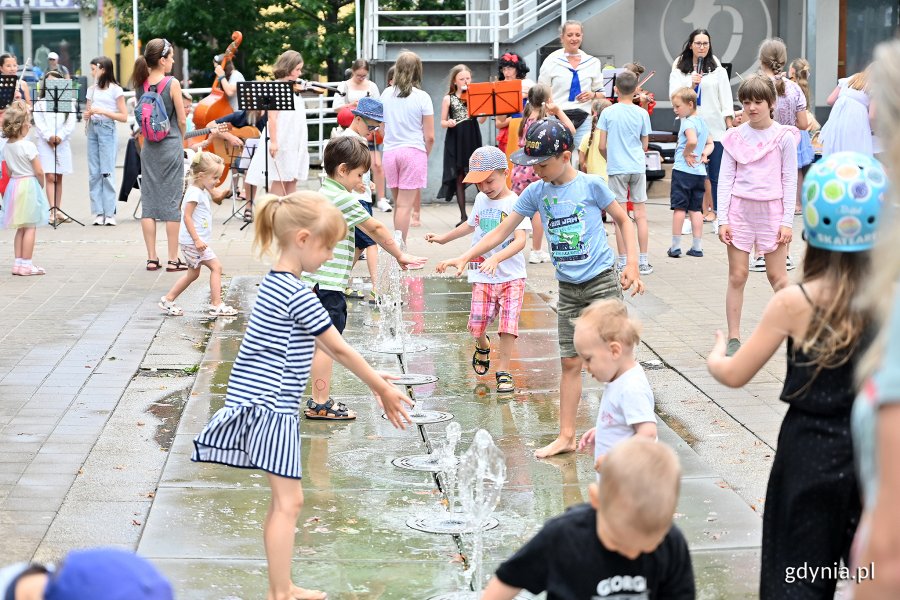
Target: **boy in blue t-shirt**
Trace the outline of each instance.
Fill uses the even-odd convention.
[[[707,174],[705,164],[714,148],[706,123],[697,116],[697,93],[687,86],[673,92],[671,99],[674,111],[680,120],[680,127],[675,155],[675,162],[672,175],[670,205],[673,212],[672,237],[672,245],[667,253],[670,258],[678,258],[681,254],[681,234],[686,212],[690,214],[693,242],[686,254],[693,257],[702,257],[702,229],[703,223],[702,206]]]
[[[469,262],[499,245],[512,235],[522,221],[540,212],[559,286],[558,315],[558,334],[562,370],[560,384],[560,433],[556,440],[534,453],[538,459],[576,450],[575,418],[582,388],[581,376],[582,362],[573,345],[574,319],[595,300],[621,297],[623,289],[633,289],[632,295],[644,292],[637,268],[631,221],[601,177],[577,172],[570,163],[573,146],[572,134],[557,119],[543,119],[529,127],[524,147],[509,157],[516,164],[531,166],[541,179],[529,185],[520,196],[511,214],[463,255],[438,264],[439,273],[452,266],[462,275]],[[601,214],[603,209],[623,231],[627,254],[631,259],[619,277],[615,266],[615,257],[608,244]]]
[[[633,102],[638,77],[630,70],[617,74],[615,87],[618,98],[617,103],[602,112],[597,123],[600,153],[606,158],[609,186],[618,202],[624,204],[629,198],[634,205],[634,217],[638,233],[639,255],[639,274],[648,275],[654,271],[648,260],[648,243],[649,231],[646,213],[647,195],[645,153],[649,146],[649,135],[651,128],[648,112]],[[623,267],[626,261],[624,240],[628,237],[617,226],[616,233],[619,266]]]

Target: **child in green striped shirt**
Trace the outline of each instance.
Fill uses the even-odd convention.
[[[324,152],[323,165],[327,175],[320,190],[342,213],[348,225],[348,234],[334,249],[333,257],[327,261],[314,273],[304,273],[303,282],[313,289],[338,331],[342,333],[346,324],[347,310],[344,290],[348,286],[355,248],[354,228],[358,227],[396,259],[402,268],[412,265],[422,265],[426,259],[403,253],[395,241],[389,229],[366,212],[350,191],[360,185],[364,175],[370,168],[370,153],[364,141],[351,137],[340,137],[330,141]],[[313,358],[310,376],[312,398],[308,400],[305,415],[309,419],[332,420],[351,420],[356,418],[355,412],[347,409],[346,405],[334,402],[329,396],[332,371],[332,358],[317,350]]]

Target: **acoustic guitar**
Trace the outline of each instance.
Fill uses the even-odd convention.
[[[236,147],[227,140],[221,137],[216,136],[210,137],[210,142],[209,151],[214,153],[223,159],[225,166],[220,183],[224,182],[232,166],[233,162],[240,159],[243,149],[243,142],[248,139],[257,139],[261,136],[259,128],[251,126],[247,126],[239,128],[234,128],[229,124],[221,124],[228,127],[227,131],[241,140],[242,146]]]

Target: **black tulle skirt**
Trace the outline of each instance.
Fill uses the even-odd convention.
[[[444,154],[442,186],[438,193],[437,198],[445,198],[449,201],[456,192],[456,180],[459,174],[468,172],[468,162],[471,155],[475,150],[483,145],[481,131],[477,119],[470,118],[458,123],[455,127],[447,129],[444,146]]]

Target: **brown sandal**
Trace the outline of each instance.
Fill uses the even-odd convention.
[[[160,262],[158,258],[153,260],[146,260],[146,271],[157,271],[160,267]]]

